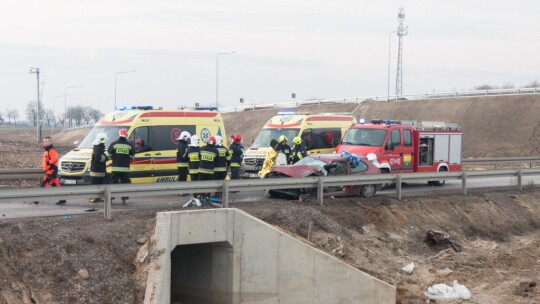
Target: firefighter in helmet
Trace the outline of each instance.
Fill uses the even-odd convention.
[[[127,130],[123,128],[119,130],[119,139],[111,144],[108,149],[108,153],[112,161],[110,184],[123,183],[131,183],[130,176],[130,164],[132,159],[134,158],[135,150],[133,146],[127,139]]]
[[[209,180],[214,180],[215,169],[217,162],[217,157],[219,153],[216,147],[216,140],[214,136],[210,136],[207,141],[207,145],[200,148],[199,178],[200,181]],[[200,198],[203,199],[207,202],[211,201],[210,200],[210,193],[204,193],[204,196]]]
[[[230,161],[231,179],[240,179],[240,174],[239,172],[241,164],[243,160],[244,148],[242,144],[242,137],[240,134],[236,134],[232,137],[232,141],[233,141],[229,147]]]
[[[290,156],[290,164],[293,164],[297,162],[307,156],[307,153],[305,145],[303,143],[301,138],[297,136],[293,138],[293,143],[292,152]]]
[[[187,153],[188,147],[188,143],[191,137],[190,133],[186,131],[182,131],[178,138],[176,140],[178,141],[177,154],[178,181],[182,182],[183,181],[187,181],[188,169],[189,162]]]
[[[286,136],[285,135],[281,135],[278,141],[279,143],[276,150],[279,154],[280,152],[284,154],[285,154],[287,160],[287,164],[290,164],[291,148],[287,143],[288,140]]]

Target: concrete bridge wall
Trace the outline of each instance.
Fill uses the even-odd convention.
[[[272,226],[236,209],[202,210],[159,213],[156,230],[156,242],[152,257],[146,292],[145,303],[160,304],[179,302],[183,304],[198,303],[366,303],[386,304],[395,302],[395,288],[339,260],[292,237]]]

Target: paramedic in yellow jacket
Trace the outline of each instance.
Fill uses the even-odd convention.
[[[278,154],[277,150],[278,144],[279,144],[277,140],[273,139],[270,142],[270,147],[273,148],[269,150],[266,155],[262,168],[258,173],[260,177],[260,178],[264,178],[266,174],[270,173],[273,169],[274,165],[275,165]]]

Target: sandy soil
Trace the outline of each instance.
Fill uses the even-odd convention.
[[[323,208],[309,201],[266,200],[257,204],[242,203],[235,206],[287,231],[296,237],[341,259],[354,266],[396,286],[398,291],[397,303],[425,303],[423,292],[429,286],[439,283],[451,284],[454,279],[471,289],[473,299],[465,303],[540,303],[540,289],[536,285],[540,280],[540,191],[531,185],[524,191],[518,192],[513,189],[473,190],[467,197],[451,191],[407,195],[402,202],[390,196],[378,195],[372,199],[339,199],[327,201]],[[147,261],[137,254],[145,251],[154,228],[156,212],[165,210],[141,210],[115,213],[112,221],[104,221],[101,214],[76,215],[69,219],[59,217],[7,220],[0,220],[0,303],[143,303]],[[489,156],[524,156],[537,154],[537,121],[530,112],[522,115],[522,124],[508,132],[509,124],[502,129],[499,124],[488,122],[506,113],[510,118],[516,115],[505,100],[494,100],[486,115],[487,123],[471,123],[471,116],[458,121],[479,139],[474,143],[470,137],[464,143],[464,154],[475,157],[489,150]],[[42,151],[40,145],[36,143],[34,129],[0,126],[0,168],[38,168]],[[371,113],[369,118],[377,118],[394,113],[394,117],[406,119],[421,106],[415,102],[403,104],[381,103],[378,108],[368,103],[362,107],[339,105],[330,109],[315,107],[303,111],[338,112],[349,111]],[[224,114],[228,134],[243,130],[247,140],[255,136],[259,128],[276,110],[265,110],[249,114]],[[426,231],[433,228],[445,230],[455,241],[463,246],[463,251],[458,253],[444,245],[432,246],[425,242]],[[481,113],[480,105],[489,106],[489,101],[474,99],[476,103],[456,100],[447,103],[449,119],[441,120],[454,121],[456,113],[467,107]],[[81,138],[88,130],[83,129],[53,136],[59,151],[63,154],[73,147],[73,141]],[[0,182],[0,186],[21,187],[36,187],[38,181]],[[416,264],[414,272],[408,275],[399,269],[412,261]],[[519,101],[535,109],[540,98],[533,96],[535,103],[529,99]],[[498,144],[499,134],[504,134],[513,147]],[[444,114],[423,113],[428,119],[437,120]],[[167,210],[180,210],[179,205]],[[512,131],[520,134],[511,137]],[[515,112],[523,106],[517,105]]]

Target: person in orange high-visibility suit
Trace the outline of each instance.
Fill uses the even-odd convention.
[[[56,187],[61,187],[57,177],[58,171],[58,152],[53,146],[51,137],[46,137],[43,139],[43,143],[44,151],[42,161],[42,167],[45,173],[45,175],[41,182],[41,187],[47,187],[51,186]]]

